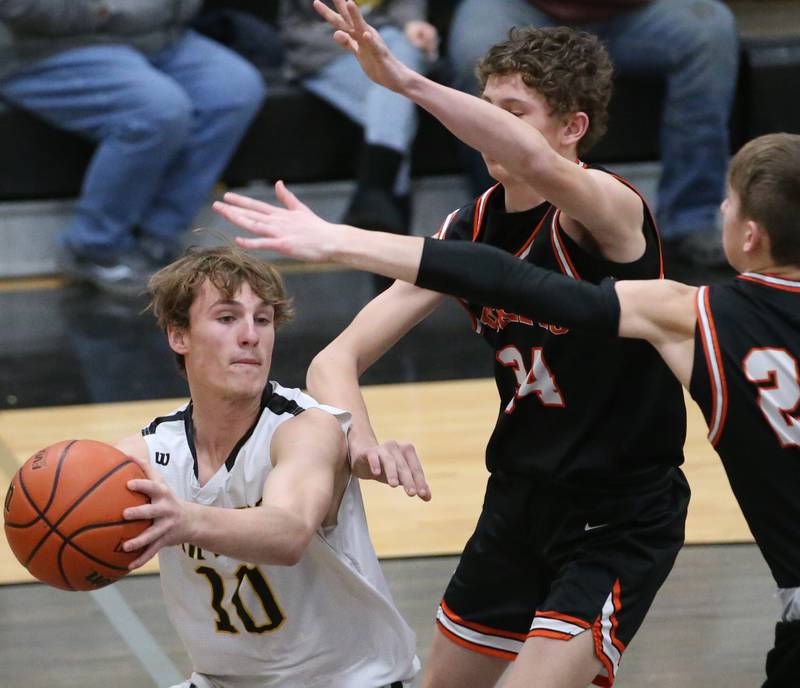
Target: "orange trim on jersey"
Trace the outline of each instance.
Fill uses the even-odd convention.
[[[570,257],[565,245],[560,236],[559,232],[561,231],[559,227],[558,219],[561,213],[561,209],[557,209],[553,216],[551,230],[551,242],[553,251],[562,273],[575,279],[581,279],[580,275],[574,265]]]
[[[712,407],[709,420],[709,441],[714,447],[719,441],[726,418],[727,408],[727,388],[718,341],[716,330],[710,307],[709,287],[702,287],[701,291],[702,295],[702,303],[696,298],[696,315],[699,326],[710,382],[712,397]],[[720,388],[718,392],[712,359],[712,352],[716,365],[717,375]],[[707,321],[710,338],[707,342],[707,334],[703,323]],[[716,411],[720,409],[719,420],[716,420]],[[701,316],[705,314],[705,319]]]
[[[592,624],[573,616],[554,611],[543,611],[537,610],[534,617],[543,617],[557,619],[586,629],[590,628]]]
[[[501,184],[497,183],[481,195],[477,200],[475,204],[475,209],[473,221],[473,229],[472,242],[476,241],[479,234],[486,208],[490,197],[493,193]]]
[[[479,324],[478,320],[475,316],[470,310],[466,302],[462,299],[458,297],[454,297],[456,302],[465,310],[471,322],[471,327],[474,332],[479,332]]]
[[[444,239],[446,231],[449,227],[453,219],[458,213],[458,208],[446,216],[439,229],[433,236],[433,238],[441,240]]]
[[[517,633],[494,628],[477,623],[464,620],[450,609],[443,600],[440,603],[442,610],[449,619],[463,626],[484,634],[508,638],[524,642],[527,636],[527,633]]]
[[[738,274],[738,279],[751,282],[765,286],[793,293],[800,293],[800,282],[788,279],[767,273],[763,273],[763,276],[755,273],[749,273],[747,274]],[[784,282],[794,282],[797,286],[786,284],[780,284],[763,278],[770,278]]]
[[[545,637],[560,640],[568,641],[574,638],[573,634],[546,629],[536,629],[528,632],[528,638],[535,637]]]
[[[531,245],[540,231],[552,208],[552,206],[546,210],[541,219],[529,237],[523,245],[514,255],[518,257],[522,256],[528,249]]]
[[[443,633],[448,639],[468,650],[510,661],[514,661],[517,655],[515,653],[501,650],[485,646],[470,642],[456,635],[446,628],[437,620],[436,624],[439,631]]]

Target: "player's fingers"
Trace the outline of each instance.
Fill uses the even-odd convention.
[[[254,224],[253,219],[243,214],[240,209],[222,202],[216,201],[212,205],[213,210],[232,224],[242,227],[249,230]]]
[[[330,24],[336,28],[341,28],[344,22],[340,15],[329,7],[323,2],[320,0],[314,0],[313,5],[318,14]]]
[[[229,205],[252,210],[268,213],[274,210],[275,206],[263,201],[258,200],[250,197],[232,192],[226,192],[223,196],[223,201]]]
[[[128,489],[132,491],[144,494],[150,497],[151,499],[161,494],[161,486],[154,480],[147,478],[135,478],[128,481],[127,484]]]
[[[275,185],[275,189],[276,195],[281,203],[287,208],[291,210],[301,210],[310,211],[309,207],[300,201],[295,194],[288,189],[282,180],[278,180]]]
[[[396,468],[400,485],[402,485],[408,496],[415,496],[417,492],[412,473],[402,459],[396,462]]]
[[[388,484],[392,487],[397,487],[400,483],[397,469],[396,462],[390,451],[384,447],[381,453],[381,464]]]
[[[336,31],[334,34],[334,40],[343,48],[355,54],[358,54],[358,45],[348,33],[343,31]]]
[[[356,3],[351,0],[347,0],[346,5],[347,16],[349,21],[356,33],[361,36],[371,28],[369,26],[362,16]]]
[[[259,227],[274,227],[276,222],[285,217],[288,211],[282,208],[275,208],[268,213],[257,210],[253,210],[228,206],[227,211],[231,216],[255,223],[254,226]]]
[[[376,452],[370,452],[367,456],[367,460],[369,465],[370,471],[373,476],[377,477],[381,475],[383,471],[381,462],[379,454]]]
[[[333,3],[341,20],[341,29],[349,32],[353,30],[353,25],[347,7],[345,0],[333,0]]]
[[[158,553],[162,547],[161,543],[157,542],[151,545],[138,557],[128,565],[129,570],[134,570],[144,565]]]
[[[415,486],[417,495],[421,498],[426,501],[430,500],[431,496],[430,488],[426,480],[422,466],[415,449],[411,444],[403,446],[403,451],[406,463],[411,474],[413,482]]]
[[[272,238],[261,238],[235,237],[235,243],[240,247],[253,250],[266,250],[280,253],[284,253],[288,252],[283,241],[283,240]]]
[[[216,203],[214,209],[217,212],[231,223],[252,233],[259,234],[263,234],[269,231],[270,226],[267,222],[267,219],[263,219],[241,210],[229,206],[225,208],[224,204],[220,204],[218,208]]]

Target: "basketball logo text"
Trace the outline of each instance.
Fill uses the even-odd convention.
[[[37,452],[33,460],[31,470],[37,470],[46,467],[46,450],[41,450]]]
[[[109,578],[102,576],[96,571],[93,571],[84,579],[88,582],[98,588],[103,587],[110,584],[114,582],[114,579]]]

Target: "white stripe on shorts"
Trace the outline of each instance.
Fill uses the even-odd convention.
[[[448,631],[470,643],[517,654],[521,651],[523,643],[518,640],[493,635],[485,634],[457,623],[447,616],[440,605],[437,611],[437,619]]]

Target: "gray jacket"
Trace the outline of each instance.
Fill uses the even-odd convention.
[[[334,59],[346,53],[333,39],[334,30],[314,11],[311,0],[281,0],[279,10],[279,25],[286,52],[286,75],[290,80],[310,76]],[[427,0],[362,0],[356,4],[360,4],[368,22],[376,28],[392,25],[401,29],[410,21],[427,19]]]
[[[153,53],[166,46],[178,36],[188,22],[199,10],[203,0],[0,0],[0,21],[7,31],[7,36],[0,44],[0,80],[27,65],[56,53],[73,48],[101,44],[127,44],[145,53]]]

